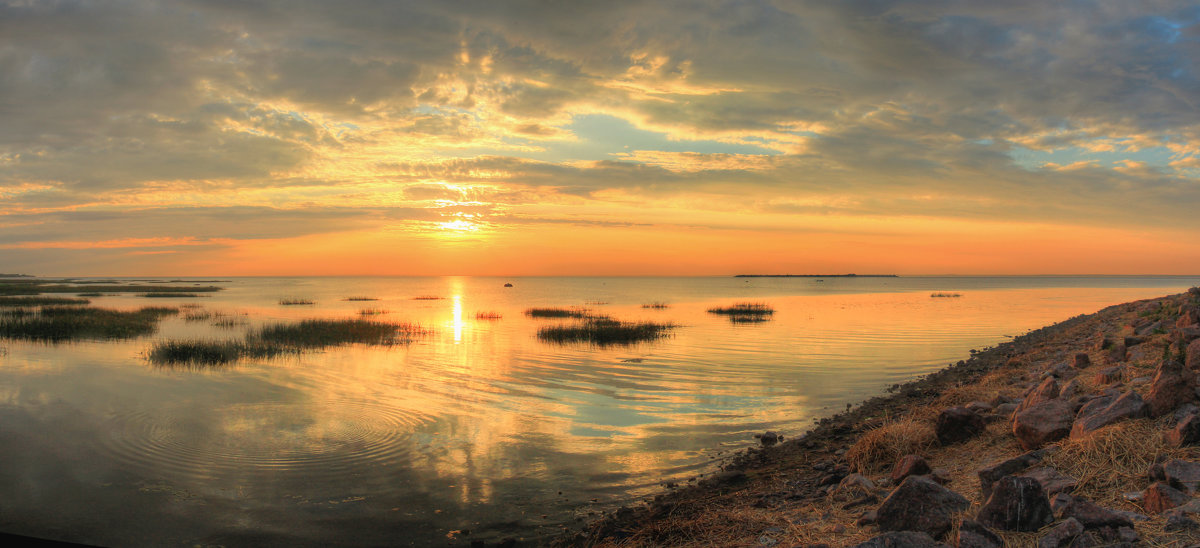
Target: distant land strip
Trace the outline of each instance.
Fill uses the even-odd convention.
[[[785,277],[822,278],[869,277],[884,277],[895,278],[900,276],[893,274],[855,274],[852,273],[848,274],[741,274],[733,276],[735,277]]]

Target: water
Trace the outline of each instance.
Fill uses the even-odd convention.
[[[1001,278],[270,278],[234,278],[219,284],[227,290],[198,299],[94,298],[93,305],[120,308],[194,302],[245,321],[232,329],[175,318],[165,320],[154,337],[114,342],[86,342],[52,345],[0,340],[0,531],[109,545],[468,545],[471,539],[544,538],[600,512],[656,492],[665,481],[686,482],[753,441],[752,434],[770,429],[797,436],[817,419],[984,348],[1044,325],[1125,301],[1176,293],[1198,283],[1197,277]],[[143,355],[154,338],[237,338],[256,325],[314,317],[350,317],[363,308],[387,309],[381,320],[418,323],[434,332],[403,347],[348,346],[214,370],[165,369],[149,365]],[[554,345],[537,340],[536,329],[558,321],[526,318],[521,311],[534,306],[584,306],[619,319],[668,321],[679,325],[670,339],[630,346]],[[705,309],[742,301],[767,302],[778,311],[770,322],[738,325]],[[279,306],[285,296],[313,299],[314,306]],[[961,292],[961,298],[931,298],[931,292]],[[501,314],[499,320],[476,320],[484,310]],[[347,302],[344,297],[373,296],[379,301]],[[650,302],[668,302],[668,309],[643,309]]]

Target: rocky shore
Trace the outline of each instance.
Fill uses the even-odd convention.
[[[1200,287],[1186,293],[1114,306],[1026,334],[917,381],[901,385],[842,414],[824,419],[803,437],[782,441],[773,432],[759,435],[762,447],[747,451],[695,485],[665,493],[640,506],[622,509],[590,525],[584,532],[556,540],[559,546],[734,546],[991,547],[1188,546],[1200,544],[1200,383]]]

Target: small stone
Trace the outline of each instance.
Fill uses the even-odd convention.
[[[877,514],[875,510],[869,510],[861,515],[856,521],[856,525],[861,526],[871,525],[875,523],[877,519]]]
[[[1016,410],[1019,405],[1016,403],[1004,403],[995,407],[995,411],[996,415],[1004,417],[1010,417]]]
[[[1178,490],[1163,482],[1156,482],[1148,487],[1143,493],[1144,507],[1146,511],[1154,514],[1158,514],[1170,509],[1185,504],[1189,499],[1188,495]]]
[[[1180,489],[1181,487],[1189,493],[1194,493],[1200,485],[1200,463],[1175,459],[1163,463],[1163,472],[1165,480],[1173,487]]]
[[[838,487],[839,492],[847,493],[870,494],[875,488],[874,483],[866,477],[860,474],[855,473],[848,475],[839,482]]]
[[[1091,364],[1090,356],[1086,353],[1078,353],[1074,356],[1073,365],[1075,368],[1082,369],[1089,367]]]
[[[969,410],[978,414],[988,413],[993,410],[993,406],[985,402],[979,401],[974,401],[969,403],[965,407]]]
[[[1068,379],[1073,378],[1078,375],[1077,370],[1068,363],[1063,362],[1054,365],[1046,372],[1059,379]]]
[[[1127,353],[1127,349],[1123,341],[1121,342],[1116,342],[1110,346],[1107,352],[1107,358],[1113,362],[1121,362],[1126,360]]]
[[[1073,517],[1081,522],[1087,530],[1102,527],[1133,527],[1133,522],[1128,517],[1080,498],[1075,498],[1062,509],[1061,516],[1064,519]]]
[[[997,534],[981,524],[975,521],[969,520],[965,520],[960,524],[956,547],[959,548],[1002,548],[1004,545],[1003,539]]]
[[[906,455],[899,460],[894,467],[890,477],[894,481],[899,482],[911,475],[922,475],[927,474],[932,471],[926,460],[918,455]]]
[[[986,526],[1013,531],[1035,531],[1053,521],[1053,512],[1045,493],[1038,481],[1032,478],[1016,476],[1006,476],[996,483],[990,496],[980,509],[976,520]]]
[[[767,431],[761,434],[756,434],[755,437],[758,438],[762,446],[767,447],[772,446],[783,440],[783,437],[772,431]]]
[[[1100,385],[1106,385],[1111,384],[1120,380],[1124,371],[1124,366],[1112,366],[1098,371],[1093,377],[1093,383]]]
[[[981,416],[963,407],[952,407],[942,411],[938,416],[935,427],[936,436],[941,444],[948,445],[964,441],[983,432],[986,426],[985,422]]]
[[[1084,527],[1079,521],[1073,518],[1069,518],[1053,528],[1038,541],[1038,548],[1057,548],[1065,545],[1079,535],[1084,532]]]
[[[1124,343],[1127,348],[1131,348],[1138,345],[1144,343],[1146,339],[1142,337],[1132,336],[1125,336],[1124,339]]]
[[[964,497],[923,476],[909,476],[884,500],[877,510],[877,523],[882,531],[921,531],[935,537],[940,537],[951,528],[954,515],[968,508],[971,504]]]

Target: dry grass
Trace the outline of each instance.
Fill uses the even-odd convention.
[[[924,454],[937,442],[933,427],[930,423],[909,418],[904,419],[888,423],[864,433],[855,444],[851,446],[845,456],[847,462],[851,468],[865,474],[882,472],[891,468],[899,458],[909,454]]]

